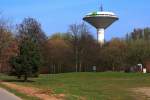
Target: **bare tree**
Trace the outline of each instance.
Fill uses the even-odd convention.
[[[83,57],[87,54],[85,53],[89,48],[86,47],[89,42],[88,40],[90,39],[90,35],[88,34],[90,34],[89,29],[86,25],[86,24],[83,23],[78,25],[76,24],[70,25],[69,30],[70,34],[72,34],[72,42],[74,51],[75,63],[76,72],[81,71],[82,71],[82,66],[84,57],[83,59]],[[94,38],[93,41],[94,43]]]
[[[48,57],[47,55],[50,67],[51,73],[60,73],[65,71],[63,70],[68,68],[64,68],[67,67],[68,63],[70,63],[70,57],[67,57],[71,55],[70,53],[71,51],[70,47],[69,42],[66,41],[64,37],[66,35],[64,34],[54,34],[48,41],[48,49],[49,53],[48,51]]]
[[[4,57],[4,53],[7,53],[5,52],[7,48],[8,49],[10,45],[13,40],[13,38],[11,30],[9,26],[9,25],[5,19],[1,18],[0,19],[0,67],[2,72],[2,64],[6,61],[3,61],[7,59],[8,58]]]

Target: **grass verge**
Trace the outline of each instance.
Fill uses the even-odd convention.
[[[136,100],[137,97],[140,98],[140,95],[138,95],[134,94],[131,90],[133,88],[146,87],[150,87],[150,74],[134,73],[113,72],[112,72],[106,72],[102,73],[70,73],[54,74],[44,75],[40,75],[39,78],[36,78],[30,79],[34,82],[25,82],[9,81],[16,84],[30,87],[34,87],[44,89],[51,89],[57,94],[65,94],[67,100],[112,100]],[[10,80],[14,80],[14,77],[2,76],[1,79]]]

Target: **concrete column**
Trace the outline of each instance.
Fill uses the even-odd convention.
[[[97,36],[98,44],[99,42],[102,46],[104,43],[104,38],[105,40],[104,32],[105,32],[104,28],[99,28],[101,29],[97,29]]]

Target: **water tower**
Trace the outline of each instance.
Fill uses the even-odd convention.
[[[93,26],[97,29],[97,38],[98,42],[102,45],[104,44],[105,37],[104,33],[106,28],[108,27],[113,23],[119,19],[113,12],[109,12],[103,11],[103,8],[102,5],[100,11],[90,13],[86,15],[83,19],[83,20],[87,22]]]

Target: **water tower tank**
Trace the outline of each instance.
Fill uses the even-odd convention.
[[[106,28],[107,28],[113,23],[117,20],[120,19],[112,12],[107,12],[100,10],[102,11],[93,12],[86,15],[83,19],[83,20],[87,22],[93,26],[97,29],[97,39],[100,44],[103,45],[104,43],[105,38],[104,33]]]

